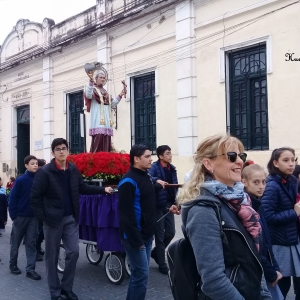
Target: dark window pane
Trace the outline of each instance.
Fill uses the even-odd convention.
[[[83,91],[71,94],[69,94],[69,142],[70,152],[73,153],[81,153],[86,151],[85,137],[81,137],[81,133],[80,114],[84,114],[83,107],[84,109],[84,104]]]
[[[155,93],[155,74],[151,72],[151,74],[135,78],[134,81],[134,106],[135,108],[134,112],[135,118],[135,143],[139,143],[146,144],[152,151],[156,151],[156,126]]]
[[[269,148],[268,135],[268,118],[266,65],[266,46],[261,44],[258,46],[229,53],[229,68],[230,90],[230,127],[231,134],[236,136],[241,139],[247,149],[258,149],[263,150]]]

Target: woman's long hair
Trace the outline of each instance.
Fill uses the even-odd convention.
[[[177,203],[180,204],[190,201],[195,200],[200,194],[201,186],[205,180],[205,176],[211,175],[203,165],[203,158],[211,158],[214,156],[219,156],[215,159],[222,159],[222,154],[226,154],[232,146],[237,145],[240,152],[244,152],[244,147],[241,141],[238,139],[229,135],[216,135],[207,138],[200,143],[194,156],[194,162],[195,164],[191,176],[190,180],[185,183],[182,189],[180,189],[177,195]]]

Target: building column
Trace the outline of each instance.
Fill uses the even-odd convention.
[[[97,0],[96,9],[97,18],[100,20],[103,20],[104,17],[106,12],[106,0]]]
[[[53,98],[52,73],[52,57],[48,56],[43,59],[43,131],[44,137],[43,142],[44,154],[44,158],[48,163],[52,157],[51,154],[51,143],[54,137],[53,130],[53,101],[52,96]]]
[[[194,26],[195,22],[194,11],[194,5],[193,1],[184,1],[176,6],[176,47],[184,46],[177,50],[176,54],[177,76],[177,97],[178,119],[178,156],[192,156],[196,149],[198,140],[197,139],[198,133],[197,133],[196,86],[195,66],[196,61],[193,42],[195,38]]]
[[[97,58],[98,62],[102,63],[104,68],[107,70],[108,74],[108,81],[106,87],[106,88],[110,94],[110,86],[112,82],[112,77],[111,79],[112,74],[111,59],[111,42],[107,33],[103,34],[97,38]]]
[[[109,37],[107,33],[103,33],[102,35],[97,38],[97,56],[98,62],[102,63],[104,65],[103,67],[109,72],[111,69],[111,43],[109,39]]]

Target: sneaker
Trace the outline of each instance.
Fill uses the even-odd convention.
[[[39,246],[36,247],[37,251],[37,254],[44,255],[45,253],[45,251]]]
[[[167,265],[166,264],[162,266],[159,266],[159,272],[161,272],[163,274],[168,275],[169,269]]]
[[[9,267],[12,274],[18,275],[21,274],[21,270],[19,269],[17,265],[10,265],[10,267]]]
[[[43,261],[43,256],[39,253],[37,253],[36,257],[36,261],[37,261],[40,262],[38,261]]]
[[[26,273],[26,277],[27,277],[33,280],[40,280],[41,278],[40,274],[39,276],[33,269],[33,271],[29,271]]]
[[[155,247],[151,252],[151,259],[152,257],[157,264],[158,264],[156,252],[156,251]]]
[[[40,255],[44,255],[45,253],[45,251],[41,248],[39,248],[38,252]]]
[[[78,300],[78,298],[76,294],[72,292],[73,291],[68,292],[62,289],[61,290],[61,295],[66,297],[66,299],[71,300]]]

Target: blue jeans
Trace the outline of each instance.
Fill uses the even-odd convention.
[[[153,237],[145,241],[142,249],[136,248],[131,247],[131,246],[127,240],[122,240],[122,243],[128,257],[130,263],[131,273],[126,300],[141,300],[145,299],[147,289],[147,285],[149,272],[149,266],[150,256],[152,247]]]

